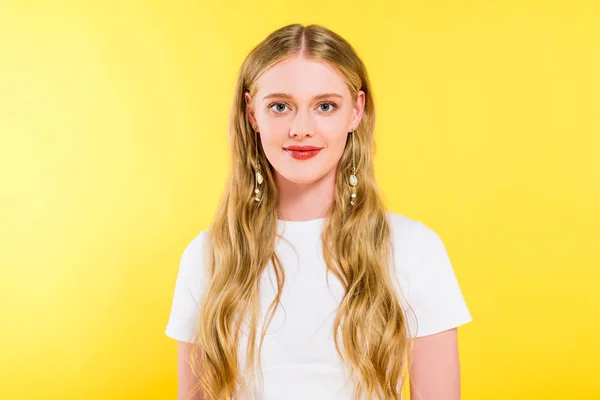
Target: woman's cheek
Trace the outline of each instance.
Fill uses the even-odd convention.
[[[265,154],[267,158],[271,164],[277,164],[278,160],[283,154],[282,148],[285,142],[285,139],[283,140],[274,137],[270,135],[262,138],[263,142],[263,147]]]
[[[286,137],[290,127],[290,123],[287,118],[283,117],[279,117],[277,118],[273,118],[269,125],[271,128],[274,135],[279,137],[283,136],[285,140],[285,138]]]

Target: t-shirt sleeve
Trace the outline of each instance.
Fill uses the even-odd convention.
[[[168,337],[193,344],[199,327],[200,305],[201,297],[204,291],[204,244],[206,235],[206,231],[202,231],[187,245],[180,259],[170,313],[165,333]]]
[[[409,318],[409,325],[412,337],[420,337],[442,332],[454,328],[472,321],[472,317],[463,296],[454,270],[444,243],[438,234],[423,223],[419,222],[417,232],[417,241],[416,245],[419,252],[414,268],[411,268],[411,274],[412,290],[409,295],[408,300],[416,318],[416,323],[412,319],[412,326]]]

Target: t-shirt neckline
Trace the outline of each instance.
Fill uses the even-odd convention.
[[[304,231],[314,229],[321,228],[329,217],[322,217],[308,220],[287,220],[277,219],[278,229],[279,233],[281,233],[285,230],[286,232],[295,231]]]

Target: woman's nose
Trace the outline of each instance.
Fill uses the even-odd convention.
[[[308,112],[301,112],[303,111],[297,113],[290,128],[290,137],[295,137],[299,138],[307,136],[312,137],[313,135],[313,122]]]

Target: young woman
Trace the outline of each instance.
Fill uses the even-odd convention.
[[[400,399],[409,374],[412,399],[428,400],[460,398],[457,327],[472,320],[444,245],[437,234],[421,222],[386,210],[374,177],[373,165],[375,112],[371,88],[364,64],[347,41],[323,26],[294,24],[276,30],[248,54],[239,72],[230,122],[231,174],[212,224],[190,242],[182,255],[166,335],[179,341],[179,399],[232,400]]]

